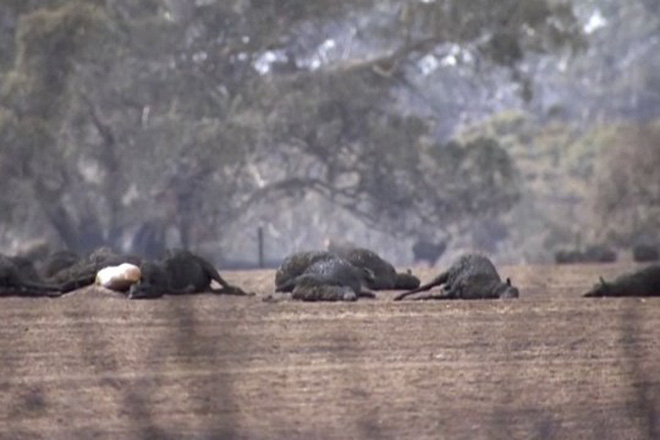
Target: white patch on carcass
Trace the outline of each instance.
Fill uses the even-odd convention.
[[[141,272],[139,267],[128,263],[123,263],[118,266],[109,266],[98,271],[97,274],[95,283],[106,288],[117,291],[127,291],[131,286],[139,281],[141,277]]]

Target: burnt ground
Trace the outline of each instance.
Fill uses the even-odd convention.
[[[103,289],[89,288],[59,299],[0,298],[0,439],[232,439],[345,439],[458,438],[475,439],[660,438],[660,298],[585,299],[580,297],[600,275],[610,278],[634,267],[630,264],[607,265],[503,267],[499,270],[521,288],[521,299],[512,301],[392,302],[393,292],[379,294],[381,299],[339,304],[263,303],[257,298],[204,295],[133,302]],[[271,292],[275,271],[221,272],[226,279],[261,295]],[[426,282],[440,269],[418,271]]]

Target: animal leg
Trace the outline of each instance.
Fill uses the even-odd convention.
[[[447,282],[449,277],[449,272],[445,271],[439,275],[433,280],[430,282],[415,289],[404,292],[398,295],[394,298],[395,302],[401,300],[408,296],[419,292],[431,290],[434,287],[438,286]]]
[[[219,289],[211,289],[211,292],[217,294],[223,294],[237,296],[255,296],[255,292],[246,292],[240,288],[232,285],[228,285]]]
[[[96,274],[86,276],[70,281],[63,283],[60,287],[61,293],[67,293],[80,288],[90,285],[94,284],[96,278]]]
[[[205,259],[197,255],[193,254],[194,258],[211,278],[219,283],[224,288],[228,288],[233,287],[223,279],[215,267],[209,262]]]
[[[162,289],[158,289],[151,285],[143,284],[134,284],[130,289],[128,295],[128,299],[156,299],[165,295]]]
[[[420,295],[416,295],[408,299],[410,300],[446,300],[455,299],[455,297],[450,295],[446,291],[434,291],[422,293]]]

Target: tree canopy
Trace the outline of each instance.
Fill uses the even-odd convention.
[[[506,72],[508,83],[524,102],[533,98],[534,79],[525,63],[532,56],[563,56],[586,48],[582,27],[571,2],[550,0],[488,2],[484,0],[327,2],[318,0],[122,1],[37,0],[7,3],[0,56],[2,158],[0,166],[20,196],[5,194],[0,201],[8,224],[40,222],[70,248],[87,249],[104,243],[117,245],[127,233],[145,221],[158,220],[176,232],[183,247],[222,238],[227,226],[241,221],[246,213],[314,193],[348,211],[371,226],[403,237],[506,213],[520,197],[520,176],[515,163],[495,138],[481,138],[468,142],[451,141],[443,130],[451,112],[462,111],[438,98],[438,89],[453,101],[467,90],[449,77],[441,80],[442,88],[428,88],[438,66],[450,66],[470,72],[474,81],[486,81],[483,72]],[[434,112],[418,111],[420,101]],[[463,98],[464,105],[479,105]]]

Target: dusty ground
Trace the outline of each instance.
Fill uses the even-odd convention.
[[[631,264],[595,266],[525,266],[500,268],[522,288],[522,298],[515,301],[392,302],[388,291],[379,300],[345,304],[263,303],[257,298],[222,297],[207,295],[151,301],[129,301],[103,290],[88,289],[60,299],[0,298],[0,408],[0,438],[93,439],[221,439],[236,438],[262,439],[363,438],[377,439],[428,438],[502,439],[529,438],[552,439],[635,439],[660,438],[660,299],[584,299],[579,296],[601,275],[609,278],[631,268]],[[227,279],[262,295],[271,292],[273,271],[223,273]],[[418,271],[426,282],[438,269]]]

